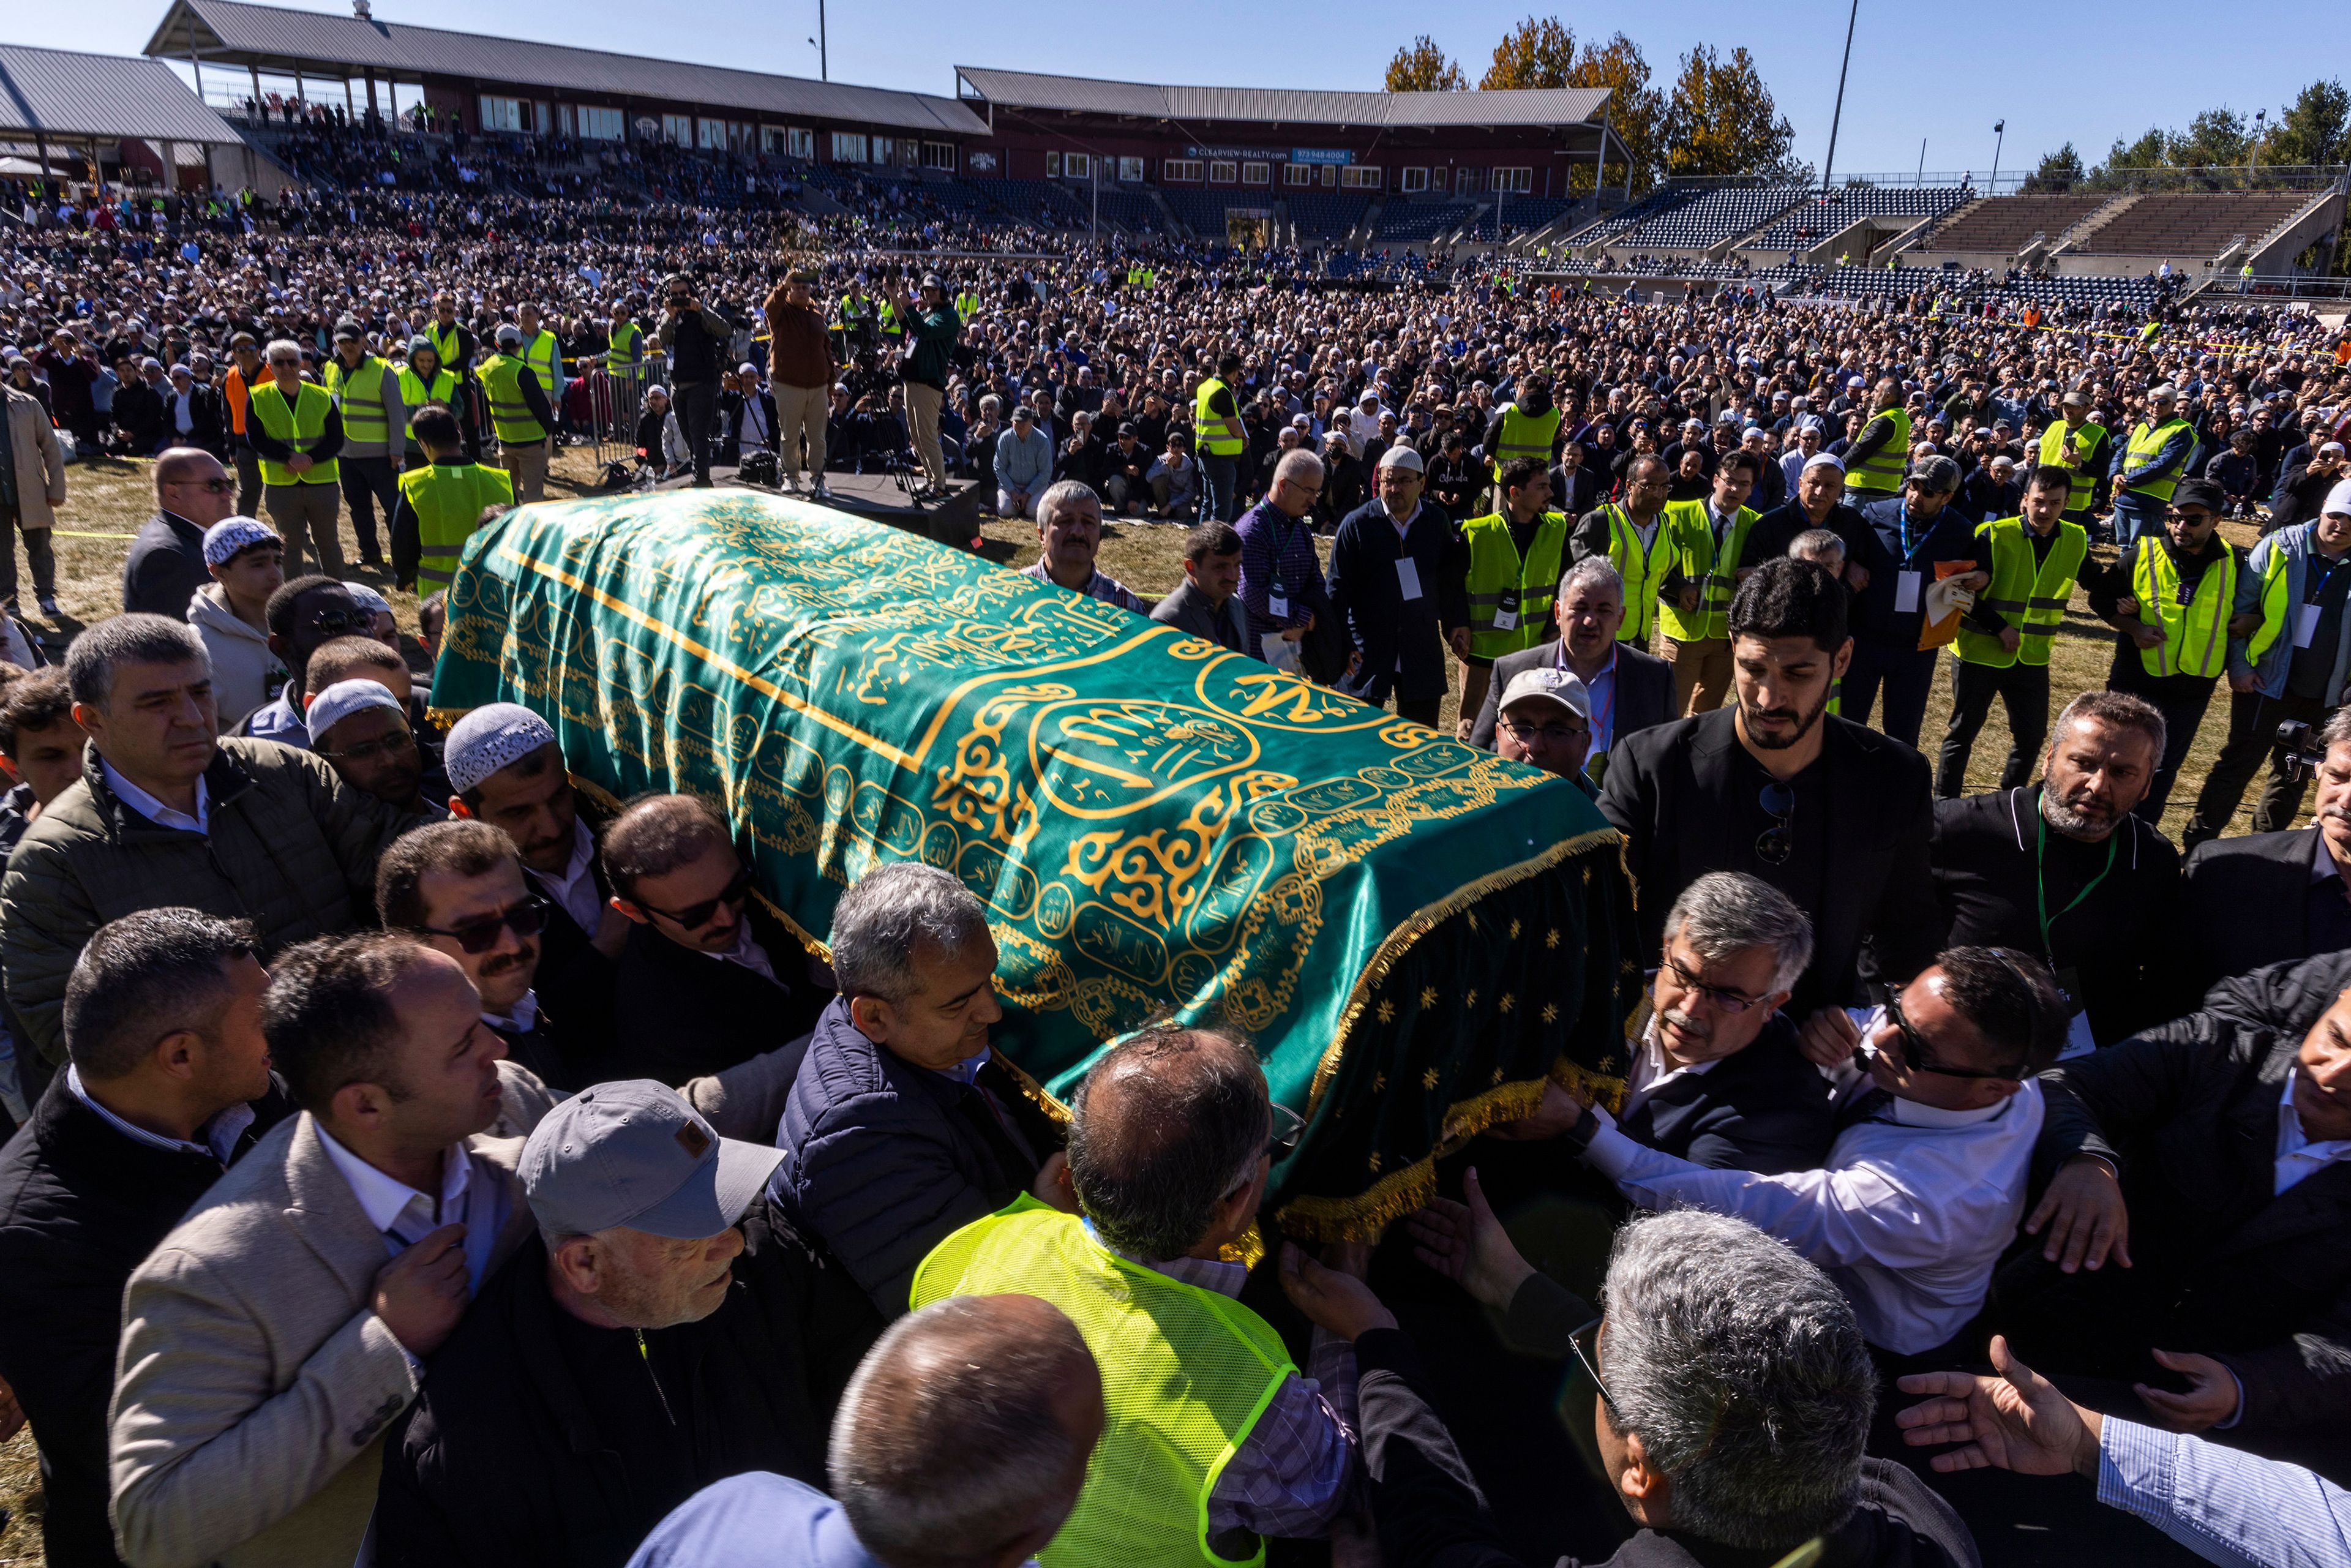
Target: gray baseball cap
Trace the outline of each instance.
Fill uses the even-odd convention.
[[[721,1138],[677,1092],[649,1079],[595,1084],[553,1108],[533,1132],[523,1154],[519,1173],[534,1212],[543,1228],[564,1235],[586,1235],[620,1226],[671,1239],[697,1239],[715,1236],[739,1221],[784,1157],[779,1148]]]

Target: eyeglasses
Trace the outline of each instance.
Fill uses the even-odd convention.
[[[528,940],[543,932],[552,905],[545,898],[532,894],[504,910],[450,928],[422,926],[415,928],[423,934],[446,937],[456,941],[464,952],[475,956],[487,951],[496,946],[502,931],[510,929],[518,939]]]
[[[1600,1397],[1609,1411],[1613,1425],[1621,1423],[1621,1413],[1596,1368],[1597,1333],[1604,1319],[1596,1317],[1572,1333],[1569,1338],[1569,1344],[1578,1363],[1592,1379]],[[1587,1354],[1582,1343],[1586,1334],[1593,1336],[1593,1351]]]
[[[415,750],[414,736],[405,727],[374,740],[362,742],[342,750],[321,751],[317,754],[332,760],[363,763],[385,757],[396,757]]]
[[[1294,1150],[1302,1136],[1306,1124],[1303,1119],[1279,1103],[1270,1103],[1270,1128],[1265,1152],[1268,1156],[1278,1159]]]
[[[1796,801],[1792,789],[1784,784],[1775,780],[1763,787],[1759,795],[1759,803],[1765,813],[1775,819],[1775,823],[1758,837],[1753,852],[1761,862],[1774,867],[1784,864],[1791,857],[1793,846],[1792,822]]]
[[[1540,738],[1552,745],[1565,745],[1588,736],[1588,728],[1573,728],[1558,725],[1534,726],[1503,720],[1500,727],[1520,746],[1529,746]]]
[[[710,923],[721,904],[731,907],[745,904],[754,880],[751,869],[738,865],[736,875],[720,894],[713,898],[703,900],[674,912],[661,909],[649,904],[639,904],[649,913],[660,915],[686,929],[696,929]]]
[[[176,479],[166,482],[169,487],[193,487],[215,494],[225,494],[235,491],[235,482],[232,477],[215,476],[203,480],[186,479]]]
[[[1968,1069],[1939,1064],[1929,1060],[1930,1053],[1924,1036],[1907,1019],[1902,1010],[1898,993],[1889,993],[1884,1008],[1887,1018],[1896,1024],[1903,1042],[1904,1058],[1909,1069],[1962,1080],[2021,1082],[2026,1075],[2022,1065],[1989,1070]]]
[[[353,606],[350,610],[327,609],[317,612],[310,619],[309,624],[312,629],[330,637],[355,631],[371,631],[373,624],[372,612]]]
[[[1704,983],[1669,955],[1663,959],[1663,967],[1671,972],[1677,983],[1684,989],[1700,996],[1726,1013],[1734,1014],[1740,1013],[1756,1005],[1760,999],[1738,991],[1712,986]]]

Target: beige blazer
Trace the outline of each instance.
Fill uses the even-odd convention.
[[[12,390],[0,389],[0,416],[8,420],[22,516],[20,527],[44,529],[54,525],[54,508],[63,506],[67,498],[66,472],[62,450],[54,428],[37,399]]]
[[[131,1277],[109,1429],[111,1505],[119,1552],[135,1568],[348,1568],[362,1546],[377,1491],[382,1433],[415,1396],[420,1382],[392,1331],[366,1306],[387,1248],[321,1143],[308,1112],[281,1124],[221,1178]],[[493,1268],[513,1253],[535,1226],[516,1172],[525,1134],[549,1105],[547,1090],[526,1070],[501,1062],[507,1094],[499,1124],[467,1145],[514,1183],[508,1216],[493,1252]]]

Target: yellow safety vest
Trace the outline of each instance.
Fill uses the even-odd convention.
[[[249,397],[248,418],[258,420],[265,434],[305,455],[323,439],[327,416],[334,402],[326,390],[307,382],[299,385],[295,403],[290,408],[274,378],[255,386]],[[339,465],[335,459],[320,460],[298,474],[281,462],[263,457],[259,464],[266,486],[338,484]]]
[[[1034,1296],[1066,1314],[1092,1351],[1102,1377],[1106,1422],[1075,1507],[1039,1560],[1045,1568],[1263,1563],[1262,1542],[1248,1559],[1225,1559],[1208,1543],[1208,1499],[1226,1465],[1245,1441],[1282,1381],[1296,1373],[1278,1334],[1247,1305],[1118,1257],[1088,1234],[1082,1220],[1021,1196],[1009,1207],[951,1233],[917,1268],[908,1302],[914,1311],[952,1297],[1009,1293]]]
[[[627,364],[640,361],[643,357],[639,345],[642,336],[641,330],[633,321],[625,320],[611,327],[608,335],[609,348],[608,363]]]
[[[420,548],[418,591],[425,596],[452,583],[465,542],[477,528],[482,510],[492,506],[506,507],[514,504],[512,479],[504,470],[474,464],[436,464],[402,474],[398,482],[404,499],[417,520]]]
[[[2216,678],[2226,666],[2227,624],[2231,616],[2237,564],[2236,549],[2224,544],[2222,559],[2203,572],[2191,604],[2179,604],[2179,574],[2162,541],[2150,538],[2140,539],[2132,580],[2142,624],[2150,613],[2157,615],[2164,637],[2158,644],[2139,651],[2144,670],[2151,676],[2188,675]]]
[[[348,446],[354,448],[371,445],[388,451],[389,417],[383,402],[382,391],[386,363],[371,353],[363,356],[358,366],[346,370],[339,356],[330,360],[328,369],[326,389],[339,400]],[[356,456],[378,455],[354,450],[350,455]]]
[[[561,382],[561,354],[559,340],[551,331],[544,329],[523,347],[521,359],[534,371],[552,407],[557,399]]]
[[[967,289],[958,292],[954,298],[954,308],[958,318],[967,322],[972,319],[980,308],[980,298],[976,293]]]
[[[1725,549],[1718,560],[1712,520],[1706,497],[1667,504],[1664,526],[1675,534],[1678,575],[1699,585],[1701,601],[1696,612],[1683,612],[1677,600],[1660,600],[1659,613],[1667,637],[1679,643],[1728,638],[1728,611],[1737,587],[1737,575],[1747,538],[1758,515],[1751,507],[1740,507]]]
[[[465,368],[460,360],[461,340],[457,324],[454,323],[444,327],[436,322],[429,326],[427,334],[435,350],[443,367],[462,374]]]
[[[1613,503],[1604,508],[1610,526],[1609,558],[1625,582],[1625,615],[1619,632],[1619,641],[1647,650],[1657,615],[1659,586],[1672,569],[1677,548],[1675,531],[1661,511],[1656,520],[1653,538],[1645,550],[1635,526],[1623,508]]]
[[[1977,602],[1999,613],[2021,636],[2017,651],[2006,648],[1998,635],[1976,631],[1961,619],[1955,651],[1960,660],[1987,667],[2006,668],[2015,664],[2047,665],[2055,632],[2060,625],[2088,549],[2087,534],[2079,525],[2061,520],[2056,526],[2056,538],[2045,559],[2037,559],[2021,516],[1989,521],[1976,528],[1976,536],[1989,546],[1991,580]]]
[[[1550,640],[1552,609],[1561,574],[1569,526],[1563,513],[1545,512],[1524,559],[1519,553],[1507,516],[1499,512],[1468,520],[1461,529],[1470,558],[1467,584],[1469,603],[1472,657],[1489,662]]]
[[[2151,427],[2143,422],[2135,428],[2124,460],[2124,472],[2132,471],[2152,461],[2175,433],[2190,429],[2186,422],[2175,418],[2159,426]],[[2167,477],[2127,486],[2128,493],[2146,496],[2168,503],[2175,490],[2180,472],[2175,471]]]
[[[1499,485],[1505,464],[1521,457],[1538,457],[1549,463],[1552,443],[1562,423],[1562,412],[1556,405],[1541,417],[1525,414],[1514,403],[1503,411],[1501,433],[1495,452],[1489,455],[1492,476]]]
[[[1246,441],[1235,400],[1236,413],[1228,420],[1210,412],[1210,401],[1216,392],[1230,391],[1219,379],[1210,376],[1203,380],[1195,392],[1195,424],[1202,455],[1222,458],[1238,456],[1246,450]]]
[[[2065,513],[2069,517],[2085,513],[2091,502],[2098,476],[2088,467],[2088,459],[2105,433],[2103,427],[2089,422],[2072,426],[2060,420],[2045,429],[2039,444],[2038,463],[2065,468],[2072,474]],[[2075,455],[2069,461],[2064,451],[2069,434],[2073,441]]]
[[[1858,465],[1848,465],[1846,489],[1870,499],[1880,499],[1898,492],[1907,467],[1912,423],[1907,409],[1896,408],[1866,419],[1857,434],[1864,434],[1877,417],[1890,418],[1894,422],[1895,433],[1869,459]]]
[[[501,353],[493,356],[480,366],[479,377],[486,390],[493,425],[502,445],[527,445],[545,440],[547,433],[523,400],[519,378],[525,367],[523,361]]]
[[[399,372],[399,381],[403,405],[413,411],[433,404],[454,409],[457,387],[456,376],[445,369],[436,370],[429,382],[406,365]]]

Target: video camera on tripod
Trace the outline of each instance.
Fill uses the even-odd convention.
[[[2275,737],[2277,746],[2283,755],[2289,778],[2314,778],[2324,762],[2327,747],[2320,741],[2311,724],[2304,721],[2288,721],[2279,725]]]

